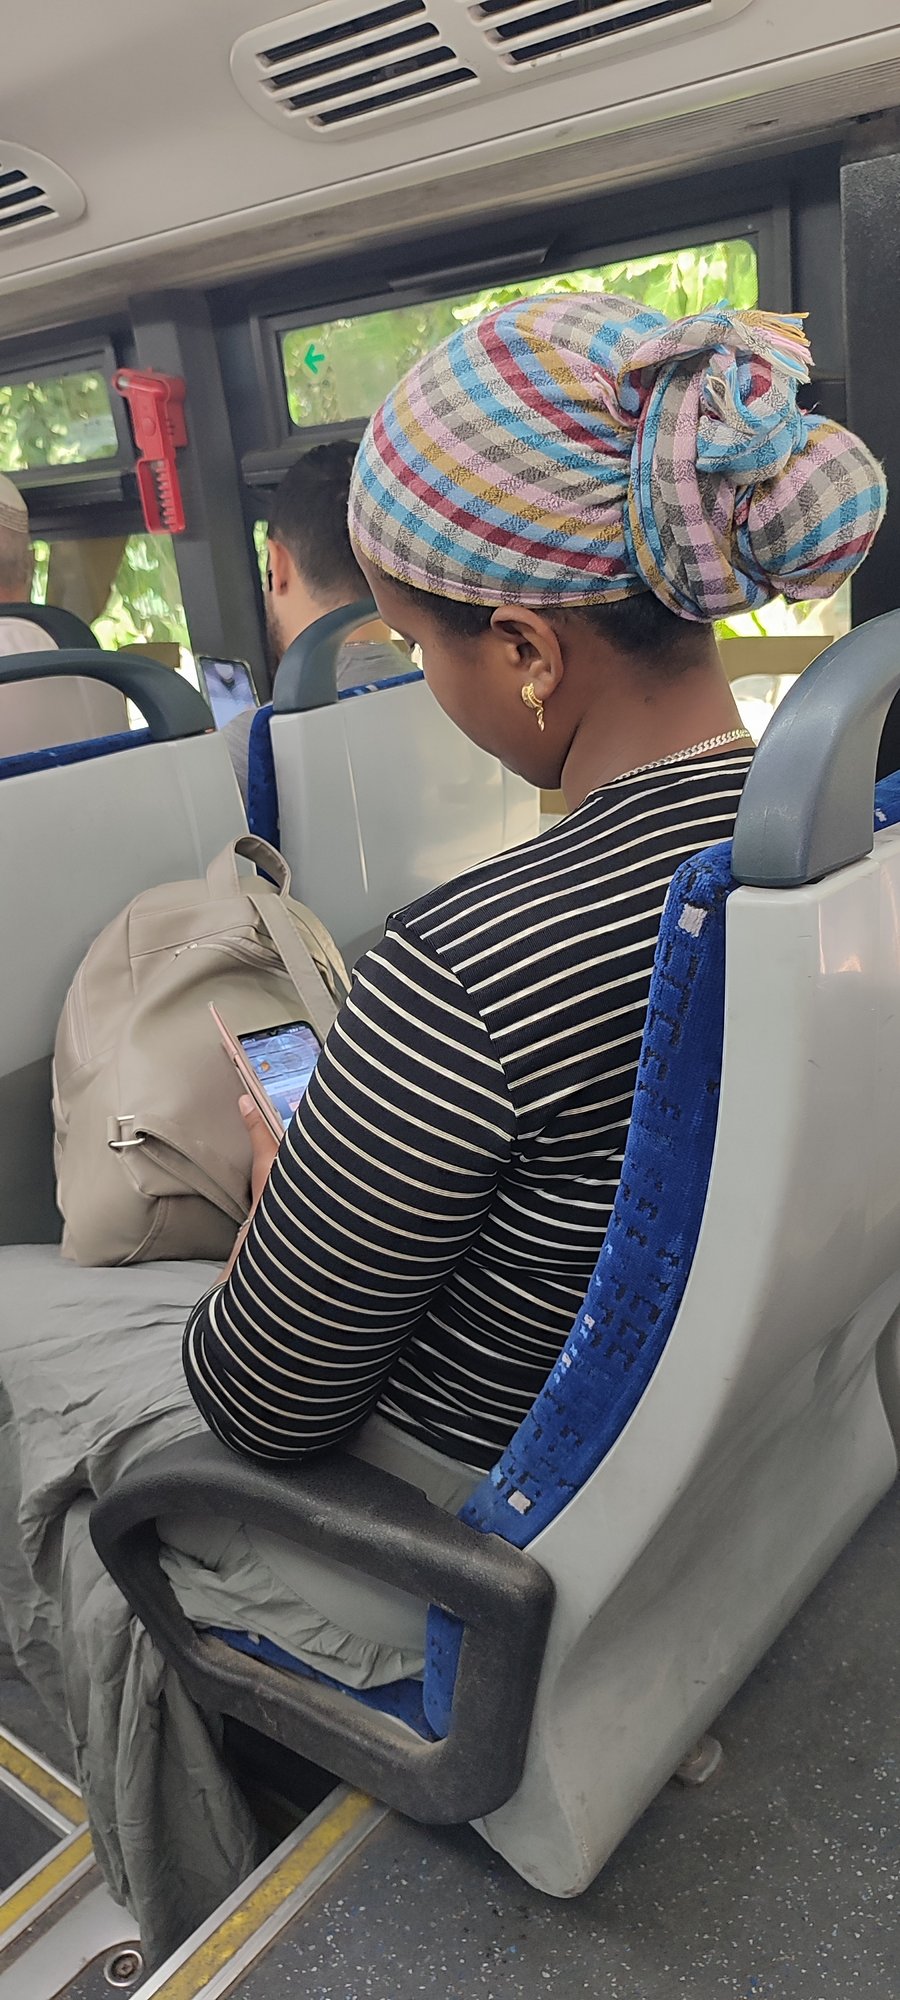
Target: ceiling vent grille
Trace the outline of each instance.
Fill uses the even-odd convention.
[[[506,67],[516,68],[592,47],[614,55],[624,39],[640,35],[642,40],[652,33],[696,32],[704,26],[715,26],[747,5],[750,0],[481,0],[469,10],[472,19],[482,24],[488,40]]]
[[[341,130],[375,116],[410,109],[477,81],[476,72],[461,60],[429,13],[426,0],[388,0],[388,4],[354,15],[341,15],[335,5],[311,8],[303,14],[240,38],[232,53],[232,71],[239,88],[252,107],[277,122],[302,120],[316,133]]]
[[[56,229],[78,218],[84,212],[84,197],[74,181],[52,162],[26,148],[0,140],[0,252],[9,241],[27,233]]]

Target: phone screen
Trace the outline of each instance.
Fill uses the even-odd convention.
[[[259,704],[247,663],[239,660],[214,659],[207,656],[199,656],[198,669],[217,729],[221,728],[239,714]]]
[[[303,1021],[237,1036],[238,1041],[254,1074],[286,1127],[304,1095],[320,1053],[320,1044],[312,1028]]]

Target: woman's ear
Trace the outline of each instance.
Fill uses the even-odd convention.
[[[507,647],[510,666],[519,674],[522,686],[531,681],[537,698],[547,702],[563,679],[565,664],[559,638],[554,626],[543,613],[529,606],[499,606],[494,612],[491,621],[491,632]]]

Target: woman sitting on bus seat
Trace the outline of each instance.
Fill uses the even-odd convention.
[[[183,1350],[189,1387],[206,1421],[234,1450],[287,1464],[341,1441],[455,1507],[502,1451],[543,1384],[570,1329],[598,1255],[620,1177],[660,916],[671,876],[683,858],[730,836],[752,752],[718,659],[712,621],[783,595],[799,600],[830,595],[863,560],[883,516],[882,469],[858,438],[796,405],[810,359],[800,320],[718,307],[677,323],[626,299],[602,295],[529,298],[463,328],[411,370],[369,425],[355,468],[349,516],[354,545],[386,623],[419,648],[433,693],[466,735],[541,788],[563,786],[569,816],[531,843],[486,862],[401,912],[365,959],[277,1158],[251,1106],[256,1204],[224,1283],[195,1308]]]

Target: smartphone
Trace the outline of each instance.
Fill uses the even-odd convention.
[[[239,660],[216,659],[209,656],[199,655],[196,662],[198,677],[210,707],[216,727],[220,728],[246,710],[260,706],[247,662]]]
[[[214,1005],[210,1003],[210,1009],[226,1049],[246,1089],[253,1098],[274,1137],[280,1140],[309,1083],[320,1052],[320,1043],[309,1023],[297,1021],[261,1029],[237,1036],[232,1033]]]

